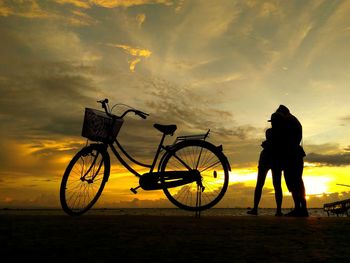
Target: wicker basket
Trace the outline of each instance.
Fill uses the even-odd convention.
[[[82,136],[87,138],[90,140],[110,143],[114,141],[123,123],[123,119],[117,118],[112,118],[105,113],[105,112],[94,109],[89,108],[85,108],[85,112],[82,132]]]

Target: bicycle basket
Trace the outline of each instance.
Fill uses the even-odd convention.
[[[110,143],[114,141],[123,123],[123,119],[117,118],[112,118],[105,113],[105,112],[94,109],[89,108],[85,108],[85,112],[83,125],[82,132],[82,136],[90,140]]]

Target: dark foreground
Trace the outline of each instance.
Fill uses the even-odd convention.
[[[88,215],[77,218],[72,218],[68,216],[22,215],[0,215],[0,240],[1,262],[17,262],[20,258],[28,261],[53,262],[202,262],[350,262],[350,217],[323,217],[295,218],[267,216],[205,217],[198,218],[185,216],[129,216]]]

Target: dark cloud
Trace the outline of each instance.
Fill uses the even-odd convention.
[[[304,148],[307,154],[304,160],[310,163],[314,163],[321,166],[343,166],[350,165],[350,155],[349,151],[350,147],[340,148],[339,144],[325,143],[327,144],[309,145],[305,145]]]
[[[17,72],[7,76],[7,78],[0,80],[0,86],[2,90],[2,95],[0,99],[1,111],[0,119],[12,136],[16,136],[17,139],[35,137],[49,138],[53,135],[68,135],[73,136],[79,134],[81,128],[82,118],[81,114],[85,106],[95,99],[86,94],[93,93],[98,94],[99,90],[93,86],[93,79],[85,73],[91,69],[64,63],[57,63],[43,62],[25,65]],[[26,70],[27,66],[31,70]]]
[[[346,116],[340,119],[348,122],[350,122],[350,115]]]
[[[350,165],[350,153],[327,154],[310,153],[305,157],[305,161],[312,163],[315,163],[327,166],[343,166]]]

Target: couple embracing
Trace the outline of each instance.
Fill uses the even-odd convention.
[[[254,196],[254,205],[253,209],[248,211],[247,214],[258,215],[258,206],[261,198],[262,190],[266,178],[267,172],[271,169],[274,188],[275,189],[276,211],[276,216],[282,216],[281,206],[283,197],[281,184],[282,172],[288,189],[292,195],[294,203],[294,209],[285,216],[307,217],[308,215],[305,193],[305,189],[302,177],[304,164],[305,153],[301,145],[302,137],[302,125],[296,117],[290,113],[289,109],[285,105],[280,105],[276,111],[270,116],[271,128],[266,130],[266,139],[262,144],[263,149],[260,154],[259,160],[257,181]]]

